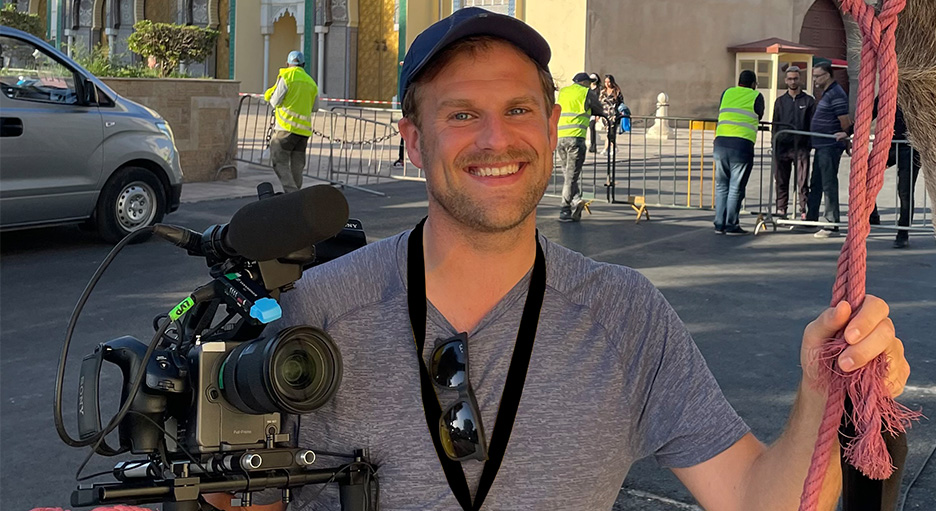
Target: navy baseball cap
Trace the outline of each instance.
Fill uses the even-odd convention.
[[[512,17],[475,7],[469,7],[455,11],[452,15],[433,24],[417,36],[406,54],[401,69],[398,100],[402,103],[408,89],[413,80],[438,53],[451,44],[461,39],[472,36],[493,36],[506,40],[522,50],[541,67],[548,72],[548,64],[551,57],[551,51],[547,42],[538,32],[524,22]]]

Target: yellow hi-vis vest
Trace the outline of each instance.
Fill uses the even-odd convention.
[[[280,105],[275,108],[275,113],[277,124],[281,129],[307,137],[312,135],[312,120],[311,115],[318,90],[317,83],[300,67],[288,67],[280,69],[278,77],[283,79],[287,88],[287,92]],[[269,101],[276,87],[276,84],[265,92],[264,97]]]
[[[756,142],[756,137],[759,120],[758,116],[754,110],[753,106],[759,93],[755,90],[747,87],[736,86],[726,90],[720,106],[718,120],[716,128],[716,137],[733,137],[746,139],[752,142]]]
[[[577,84],[573,84],[562,88],[559,92],[557,102],[561,108],[561,116],[558,125],[558,137],[574,137],[585,138],[589,122],[590,114],[585,111],[585,101],[589,90],[587,87]]]

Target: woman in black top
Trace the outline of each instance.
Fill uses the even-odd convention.
[[[612,74],[607,74],[604,78],[604,85],[599,94],[599,98],[603,108],[603,114],[602,121],[607,130],[607,143],[605,148],[600,154],[606,154],[609,150],[613,156],[616,141],[617,125],[620,118],[618,106],[624,103],[623,95]]]

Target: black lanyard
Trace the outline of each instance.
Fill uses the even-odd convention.
[[[454,494],[464,511],[475,511],[479,510],[493,483],[504,456],[518,408],[531,355],[546,285],[545,258],[537,235],[536,254],[527,295],[513,353],[488,450],[488,459],[485,463],[473,504],[465,476],[460,463],[449,458],[443,450],[439,435],[439,424],[442,410],[423,357],[426,329],[427,307],[425,272],[425,264],[423,254],[423,219],[411,232],[408,242],[408,265],[407,270],[408,292],[407,300],[420,368],[422,398],[428,427],[447,480]]]

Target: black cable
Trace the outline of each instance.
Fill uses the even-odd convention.
[[[219,323],[212,327],[201,335],[203,342],[208,342],[214,334],[228,323],[232,319],[238,316],[238,312],[228,312],[225,318],[222,319]]]
[[[379,467],[375,468],[372,464],[364,462],[355,462],[363,466],[365,473],[365,486],[367,493],[366,509],[369,510],[379,511],[379,478],[377,473]],[[371,482],[373,481],[374,491],[371,493]]]
[[[326,489],[329,484],[333,483],[338,476],[343,472],[349,469],[359,462],[352,462],[347,464],[340,467],[328,480],[321,484],[320,489],[316,493],[312,495],[310,501],[315,501],[322,493]]]
[[[99,472],[75,479],[79,482],[86,481],[101,476],[114,474],[112,470],[105,471]]]
[[[180,341],[168,333],[167,329],[167,333],[163,335],[162,342],[160,343],[160,347],[167,348],[176,344]],[[154,331],[159,330],[160,320],[170,317],[168,313],[163,312],[159,314],[153,318],[153,327]]]
[[[166,436],[173,440],[186,456],[200,469],[205,473],[209,473],[205,466],[200,463],[183,445],[178,439],[177,437],[171,434],[159,424],[147,415],[136,411],[130,411],[129,413],[139,416],[147,420],[162,432]]]
[[[146,227],[130,234],[121,240],[118,244],[114,246],[102,262],[86,286],[74,309],[70,318],[62,351],[60,356],[56,379],[54,398],[54,419],[56,430],[63,442],[72,447],[81,447],[93,444],[98,440],[96,436],[84,440],[71,438],[64,425],[62,410],[62,394],[66,361],[69,347],[80,313],[88,299],[92,290],[100,279],[106,269],[119,252],[128,244],[145,233],[150,234],[154,231],[154,227]],[[137,376],[137,381],[141,381],[146,369],[144,365]]]

